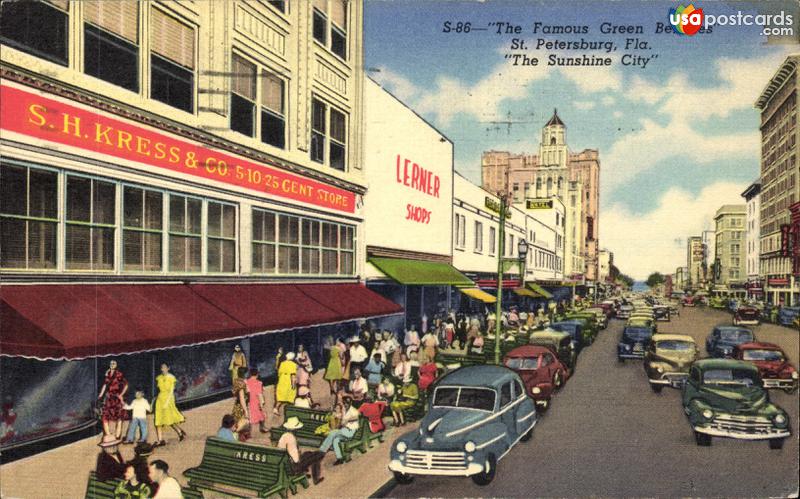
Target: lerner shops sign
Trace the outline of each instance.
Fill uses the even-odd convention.
[[[368,80],[365,86],[365,173],[368,185],[364,203],[366,245],[371,246],[443,255],[450,255],[453,176],[453,147],[450,141],[405,105],[372,81]]]
[[[0,129],[140,163],[184,174],[221,182],[278,197],[299,201],[342,212],[353,213],[355,209],[355,196],[352,192],[214,150],[106,116],[100,113],[73,106],[13,87],[2,85],[0,89]]]

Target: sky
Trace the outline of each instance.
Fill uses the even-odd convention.
[[[537,154],[541,129],[555,109],[567,126],[567,142],[572,153],[591,147],[600,151],[601,175],[599,245],[612,251],[619,270],[641,280],[654,271],[670,273],[685,262],[687,237],[713,227],[713,214],[721,204],[744,203],[741,192],[759,176],[760,114],[753,104],[787,55],[800,51],[795,43],[768,43],[759,26],[713,26],[711,33],[682,36],[670,32],[655,34],[656,22],[668,24],[668,11],[678,3],[632,1],[592,2],[366,0],[365,13],[365,64],[368,74],[454,141],[456,170],[479,185],[481,152],[489,149]],[[707,15],[760,14],[756,7],[794,16],[795,40],[800,27],[797,3],[705,2],[695,4]],[[616,41],[616,52],[534,49],[539,38],[549,41]],[[546,65],[549,54],[574,57],[583,54],[613,58],[611,67],[562,67]],[[548,34],[532,32],[537,21],[543,26],[588,26],[588,34]],[[600,34],[603,22],[619,25],[642,25],[645,34]],[[514,66],[503,56],[511,52],[540,58],[537,66]],[[492,22],[508,22],[521,25],[522,34],[496,34]],[[620,64],[624,54],[650,58],[646,66]],[[454,29],[458,21],[488,30],[457,34]],[[624,50],[628,37],[646,42],[650,49]],[[511,51],[512,38],[524,39],[528,50]],[[451,32],[444,33],[446,21],[451,22]]]

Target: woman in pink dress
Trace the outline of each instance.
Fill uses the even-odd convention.
[[[297,379],[298,386],[303,386],[310,387],[310,374],[313,369],[311,360],[309,355],[302,344],[299,344],[295,362],[298,364]]]
[[[258,424],[261,432],[266,434],[267,430],[265,424],[266,417],[264,411],[265,401],[263,393],[263,385],[258,376],[259,372],[255,368],[250,370],[248,378],[245,383],[249,397],[248,406],[251,425]]]

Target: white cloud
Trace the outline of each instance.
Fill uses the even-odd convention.
[[[609,95],[608,95],[601,97],[601,104],[605,106],[610,106],[614,104],[615,102],[615,98]]]
[[[617,110],[612,113],[612,116],[617,119],[622,117],[623,115],[622,111]]]
[[[589,110],[594,108],[596,104],[594,101],[573,101],[572,103],[575,108],[581,110]]]
[[[382,86],[389,90],[393,94],[402,101],[407,102],[414,98],[418,94],[418,90],[414,83],[403,76],[385,67],[379,67],[377,71],[371,73],[372,78]]]
[[[600,236],[603,246],[614,252],[615,263],[621,271],[639,280],[643,280],[652,272],[673,273],[676,267],[685,265],[687,236],[700,235],[702,230],[712,228],[714,212],[723,204],[740,204],[744,202],[740,195],[747,185],[728,182],[717,182],[706,187],[696,196],[682,189],[674,188],[667,191],[658,199],[656,208],[646,214],[632,213],[619,203],[603,209],[600,219]]]

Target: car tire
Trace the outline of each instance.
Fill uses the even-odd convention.
[[[476,485],[483,486],[489,485],[493,480],[496,474],[497,460],[493,454],[489,454],[486,459],[484,466],[484,471],[475,475],[471,477],[473,481]]]
[[[394,476],[394,480],[399,484],[404,484],[402,485],[408,484],[412,482],[414,478],[413,475],[403,473],[395,471],[394,473],[393,471]]]
[[[659,384],[650,383],[650,386],[653,392],[659,394],[662,392],[663,386]]]
[[[695,440],[697,445],[706,447],[711,446],[712,440],[711,435],[706,434],[695,431]]]
[[[533,428],[531,428],[524,434],[523,435],[520,439],[521,442],[525,442],[529,441],[532,437],[533,433]]]
[[[550,407],[551,401],[551,399],[546,399],[537,402],[536,407],[538,413],[543,414],[547,412]]]
[[[621,357],[618,356],[617,361],[618,359],[618,363],[624,363],[625,361],[625,359]]]
[[[779,450],[783,448],[784,440],[786,439],[782,438],[777,438],[779,439],[770,439],[769,441],[769,445],[770,449],[775,450]]]

